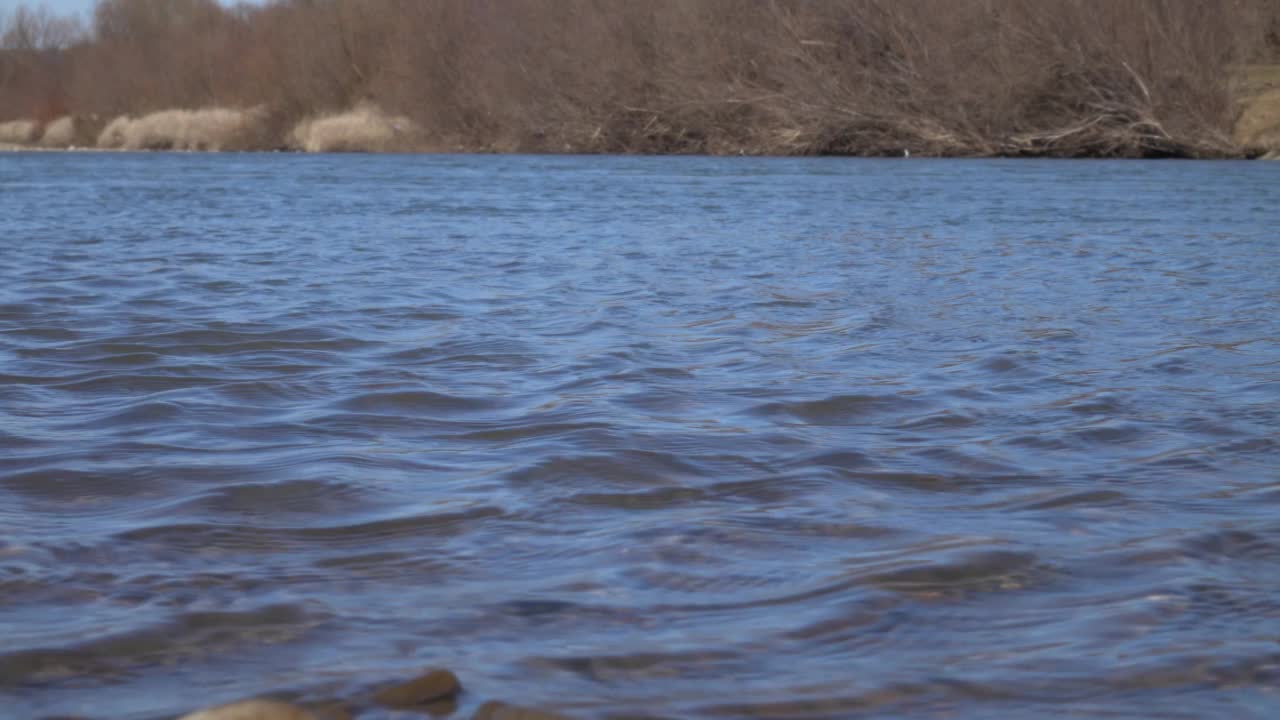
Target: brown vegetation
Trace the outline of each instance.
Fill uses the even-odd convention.
[[[76,131],[74,119],[70,116],[62,116],[46,125],[39,140],[41,146],[52,148],[68,148],[75,144]]]
[[[418,134],[416,126],[407,117],[389,117],[374,105],[363,104],[347,112],[305,119],[296,126],[290,135],[291,147],[309,152],[355,152],[406,151],[416,149]]]
[[[155,133],[116,128],[107,141],[123,147],[394,149],[827,154],[1004,155],[1107,156],[1231,156],[1253,151],[1232,131],[1246,108],[1232,94],[1232,68],[1280,61],[1280,4],[1272,0],[526,0],[284,0],[228,8],[213,0],[99,0],[88,25],[25,7],[0,20],[0,122],[28,119],[41,127],[65,115],[145,118],[186,111],[211,121],[200,108],[257,108],[254,122],[232,141],[215,141],[195,117],[164,116],[166,123],[189,128]]]
[[[1240,114],[1235,126],[1233,140],[1249,154],[1265,154],[1272,159],[1280,157],[1280,65],[1250,65],[1238,68],[1234,76],[1237,82],[1233,92],[1237,99]]]
[[[34,141],[38,136],[38,126],[30,120],[15,120],[7,122],[0,123],[0,143],[11,144],[28,144]]]
[[[100,134],[97,141],[98,147],[133,150],[187,150],[210,151],[252,149],[255,140],[261,136],[258,126],[265,121],[265,114],[259,110],[244,111],[224,108],[208,108],[196,110],[164,110],[136,118],[122,116],[111,121]]]

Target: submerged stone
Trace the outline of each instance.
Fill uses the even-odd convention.
[[[378,704],[394,709],[418,706],[451,697],[461,692],[461,685],[456,675],[452,671],[441,669],[434,669],[412,679],[383,689],[377,692],[374,697]]]
[[[480,706],[473,716],[473,720],[570,720],[565,716],[547,711],[513,705],[497,701],[489,701]]]
[[[268,700],[247,700],[198,711],[183,716],[178,720],[317,720],[316,716],[307,710],[292,704]]]

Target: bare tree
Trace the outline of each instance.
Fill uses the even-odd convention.
[[[53,96],[76,112],[111,115],[215,104],[262,108],[280,131],[301,118],[371,103],[410,117],[441,147],[489,150],[847,154],[1023,155],[1210,156],[1237,153],[1230,131],[1238,113],[1229,81],[1239,63],[1280,61],[1280,5],[1273,0],[734,0],[281,0],[227,7],[214,0],[98,0],[88,32],[46,10],[20,7],[0,27],[0,113],[31,113]]]

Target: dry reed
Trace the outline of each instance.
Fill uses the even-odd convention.
[[[132,150],[167,150],[212,151],[245,149],[249,143],[247,139],[255,134],[256,125],[263,120],[258,112],[223,108],[206,108],[198,110],[173,109],[156,112],[137,118],[122,116],[110,122],[98,137],[98,147]]]
[[[1224,156],[1247,152],[1234,130],[1244,108],[1229,81],[1235,66],[1280,67],[1280,5],[1273,0],[850,0],[519,0],[492,2],[400,0],[279,0],[229,9],[214,0],[102,0],[87,32],[75,42],[34,42],[34,47],[0,48],[0,120],[51,120],[66,114],[134,117],[103,139],[114,146],[202,149],[290,146],[313,151],[417,149],[427,137],[437,146],[474,150],[702,153],[986,155],[1119,156]],[[154,112],[166,108],[263,107],[262,120],[237,136],[233,120]]]
[[[40,146],[51,148],[67,148],[75,144],[76,130],[74,119],[70,116],[62,116],[46,125],[39,141]]]
[[[26,145],[31,143],[35,140],[38,130],[37,124],[30,120],[15,120],[0,124],[0,143],[20,145]]]
[[[373,105],[363,104],[346,112],[305,119],[296,126],[291,134],[294,147],[303,151],[315,153],[338,152],[379,152],[412,150],[417,143],[418,129],[408,118],[401,116],[389,116]]]

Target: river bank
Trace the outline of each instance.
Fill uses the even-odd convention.
[[[430,129],[406,115],[387,112],[372,101],[362,101],[344,111],[296,116],[284,110],[264,105],[247,108],[217,107],[167,109],[140,115],[62,115],[45,122],[25,118],[0,123],[0,150],[148,150],[218,152],[498,153],[573,154],[931,157],[1179,158],[1207,159],[1280,158],[1280,65],[1253,64],[1234,68],[1228,85],[1234,121],[1229,134],[1172,132],[1153,116],[1131,109],[1116,109],[1045,124],[1049,130],[1008,133],[956,133],[939,126],[926,115],[866,117],[841,124],[823,120],[815,125],[762,125],[745,119],[740,128],[718,124],[679,124],[659,111],[636,111],[635,117],[596,123],[571,122],[534,133],[498,130],[484,135],[451,133]]]
[[[1047,147],[1022,147],[1013,141],[981,147],[953,147],[943,151],[913,148],[905,142],[898,148],[889,148],[883,142],[864,148],[850,146],[843,150],[814,152],[808,149],[789,149],[770,144],[721,144],[708,147],[655,146],[640,150],[629,148],[604,148],[591,144],[582,145],[566,144],[557,147],[535,144],[470,145],[459,142],[432,142],[418,133],[404,138],[379,132],[361,133],[309,143],[286,140],[275,142],[191,142],[179,135],[155,134],[144,142],[115,142],[56,145],[39,142],[28,143],[0,142],[0,152],[116,152],[143,151],[224,152],[462,154],[563,154],[761,156],[787,157],[802,156],[988,158],[1147,159],[1151,158],[1280,160],[1280,124],[1239,132],[1236,146],[1211,152],[1200,152],[1176,146],[1152,153],[1063,152]]]
[[[923,0],[887,4],[844,0],[741,3],[712,0],[524,0],[509,6],[378,0],[290,0],[230,8],[211,0],[162,3],[114,0],[100,2],[91,18],[78,20],[23,6],[0,19],[0,144],[127,149],[720,155],[1135,158],[1252,158],[1276,150],[1275,118],[1242,105],[1268,95],[1269,71],[1280,63],[1280,9],[1265,0],[1238,0],[1228,10],[1198,3],[1073,1],[1045,4],[1011,0],[955,0],[945,14]]]

